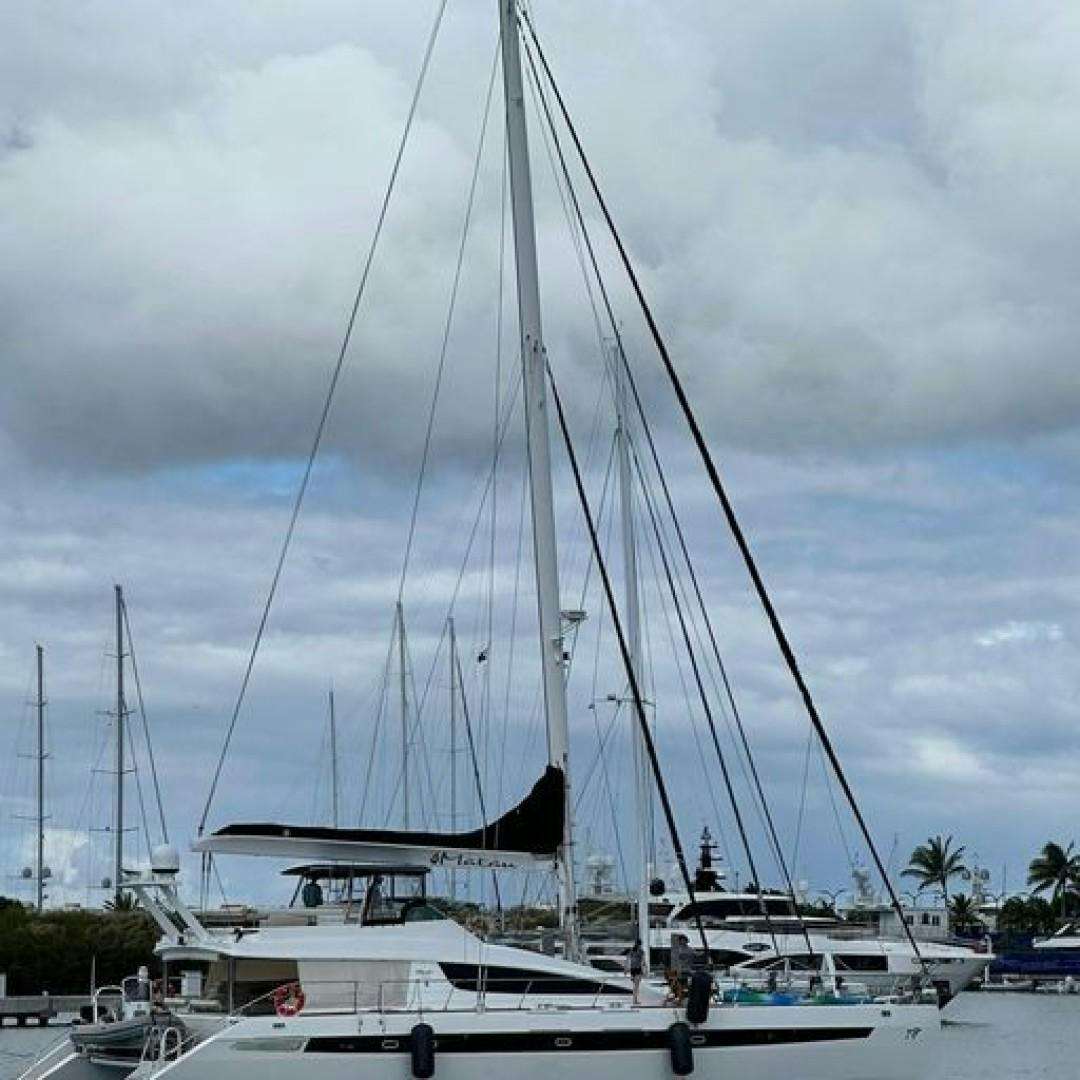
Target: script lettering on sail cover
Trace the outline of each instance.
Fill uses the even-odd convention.
[[[432,866],[438,868],[475,869],[514,869],[516,864],[495,857],[443,850],[431,852],[430,861]]]

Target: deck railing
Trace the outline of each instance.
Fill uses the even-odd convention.
[[[535,980],[483,978],[476,989],[457,987],[443,979],[426,977],[372,982],[353,980],[301,980],[282,985],[233,1010],[232,1019],[274,1014],[277,995],[298,984],[305,997],[297,1015],[409,1013],[496,1012],[649,1009],[684,1010],[686,996],[677,996],[654,983],[643,983],[639,996],[634,996],[627,987],[601,983],[593,993],[561,993],[552,986],[554,976],[539,973]],[[713,1004],[720,1007],[777,1004],[786,1006],[865,1003],[870,1001],[909,1002],[921,1000],[932,992],[916,988],[909,977],[871,988],[852,977],[773,978],[716,979],[713,986]]]

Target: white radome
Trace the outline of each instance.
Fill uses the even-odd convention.
[[[151,869],[156,874],[177,874],[180,869],[180,856],[177,848],[170,844],[163,844],[155,847],[151,854]]]

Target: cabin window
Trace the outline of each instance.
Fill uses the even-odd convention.
[[[797,954],[789,957],[769,957],[758,959],[744,965],[744,970],[749,969],[768,971],[783,971],[789,963],[791,971],[819,971],[822,966],[822,956],[818,954]]]
[[[612,984],[549,972],[510,967],[441,962],[440,966],[447,980],[458,990],[478,992],[482,989],[489,993],[566,995],[629,994],[630,989]]]
[[[674,917],[676,921],[683,922],[691,921],[699,917],[703,920],[722,920],[748,917],[763,918],[766,913],[769,917],[782,918],[793,918],[796,914],[790,901],[783,897],[724,897],[715,899],[703,900],[683,906]]]
[[[749,958],[749,954],[734,950],[709,950],[710,959],[714,966],[722,969],[731,967],[741,963]]]
[[[875,972],[884,972],[888,970],[887,956],[883,954],[833,954],[833,964],[837,971],[868,973]]]
[[[229,980],[229,962],[225,959],[214,960],[210,965],[207,981],[207,996],[216,998],[223,1008],[238,1008],[247,1006],[250,1013],[256,1015],[274,1012],[270,996],[275,989],[287,983],[297,981],[299,972],[297,962],[289,960],[242,958],[234,961],[232,993],[230,997]]]
[[[710,962],[717,968],[722,969],[730,968],[751,958],[751,952],[731,949],[709,949]],[[658,966],[665,968],[670,967],[671,948],[653,948],[650,952],[651,959]],[[763,944],[762,948],[769,948]]]

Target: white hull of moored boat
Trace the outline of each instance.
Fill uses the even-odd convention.
[[[298,1080],[315,1075],[321,1080],[408,1080],[413,1076],[409,1034],[415,1024],[429,1024],[434,1032],[435,1075],[442,1080],[469,1080],[506,1074],[518,1080],[549,1080],[554,1069],[561,1078],[597,1080],[670,1080],[673,1073],[668,1028],[684,1018],[677,1009],[632,1008],[436,1015],[416,1013],[244,1019],[195,1047],[180,1060],[134,1074],[133,1080],[151,1076],[181,1080]],[[841,1005],[812,1007],[741,1006],[714,1008],[707,1022],[691,1028],[694,1077],[757,1080],[913,1080],[922,1074],[941,1023],[933,1006]]]

